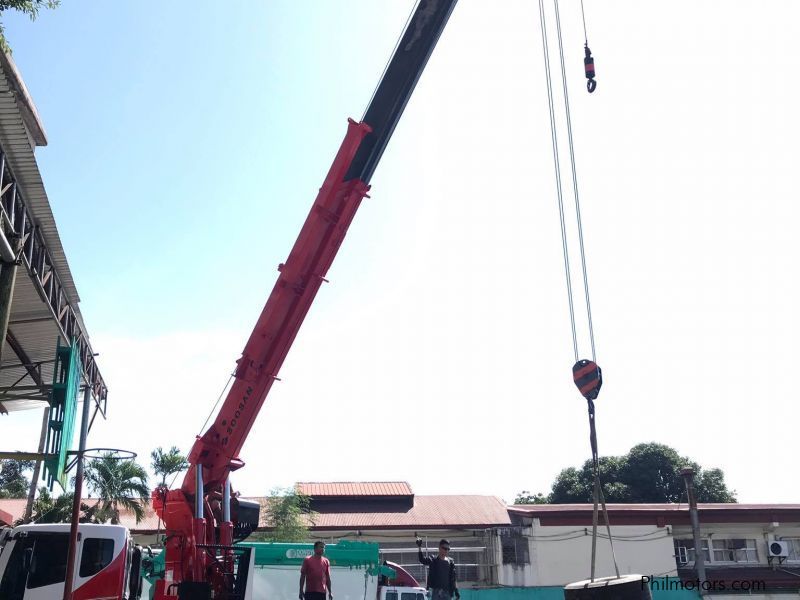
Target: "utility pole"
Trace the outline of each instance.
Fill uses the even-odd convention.
[[[687,491],[693,535],[695,554],[695,567],[700,585],[698,590],[699,594],[704,596],[707,592],[703,588],[703,584],[706,580],[706,576],[700,528],[698,512],[693,483],[694,471],[690,466],[682,469],[680,473],[684,478]]]
[[[73,595],[74,576],[78,541],[78,529],[84,470],[84,454],[87,442],[89,418],[89,410],[92,396],[90,385],[84,386],[83,409],[79,445],[77,457],[75,484],[70,532],[66,570],[66,577],[63,600],[72,600]]]
[[[26,521],[32,516],[32,510],[41,471],[42,459],[40,458],[36,460],[27,499],[24,517]],[[46,406],[43,410],[43,414],[38,451],[39,455],[43,455],[45,450],[46,438],[48,429],[50,412],[50,407]]]

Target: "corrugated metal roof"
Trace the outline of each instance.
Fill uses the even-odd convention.
[[[413,508],[400,512],[360,512],[316,514],[310,526],[314,529],[361,529],[481,528],[495,526],[508,526],[511,522],[505,505],[500,498],[493,496],[468,495],[464,496],[449,495],[447,496],[416,496]],[[159,526],[159,520],[152,507],[148,504],[144,520],[137,524],[131,512],[121,511],[121,524],[137,532],[145,532],[156,531]],[[24,514],[25,500],[0,500],[0,508],[14,515],[15,520]],[[256,497],[247,499],[258,502],[263,506],[268,502],[268,497]],[[97,499],[84,499],[83,502],[91,506]],[[261,526],[268,526],[263,509]]]
[[[30,360],[35,363],[41,362],[40,372],[43,382],[47,385],[51,384],[53,379],[53,360],[55,356],[56,343],[61,337],[61,333],[47,306],[41,299],[23,268],[20,268],[17,276],[9,325],[9,329],[17,339]],[[4,339],[0,364],[0,389],[9,387],[22,378],[21,385],[29,386],[33,383],[30,377],[24,377],[27,371],[8,344]],[[44,407],[46,403],[46,395],[39,400],[30,399],[11,401],[0,393],[0,401],[8,412]],[[34,450],[33,446],[25,450]]]
[[[414,496],[410,485],[406,482],[395,481],[393,482],[299,482],[295,485],[301,493],[314,497],[366,496]]]
[[[0,60],[0,140],[15,178],[24,191],[25,197],[47,245],[68,298],[79,316],[77,305],[80,299],[70,270],[40,173],[21,114],[17,101],[17,93],[13,90]]]
[[[24,513],[26,503],[26,499],[0,499],[0,518],[7,524],[13,524],[14,521],[22,517]],[[5,512],[5,516],[1,514]]]
[[[431,496],[422,496],[416,495],[413,507],[405,511],[347,512],[326,513],[314,515],[313,528],[320,529],[441,528],[479,528],[510,525],[510,518],[506,506],[502,500],[495,496],[461,495]]]
[[[0,52],[0,138],[6,166],[12,173],[38,235],[45,246],[63,294],[62,298],[68,303],[74,313],[81,350],[91,360],[91,350],[88,346],[88,337],[79,306],[79,297],[64,251],[34,153],[33,144],[47,143],[34,105],[11,59]],[[53,364],[57,341],[69,342],[62,337],[61,326],[55,319],[50,307],[40,294],[33,275],[24,264],[18,269],[10,319],[9,330],[30,362],[36,364],[43,384],[38,392],[39,399],[34,398],[10,399],[7,394],[0,398],[0,412],[45,406],[47,387],[52,382]],[[27,372],[6,340],[0,340],[2,347],[2,362],[0,366],[0,388],[7,388],[16,384],[30,387],[34,384],[30,376],[19,381]],[[99,374],[91,363],[92,382],[100,381],[105,396],[105,387]],[[22,396],[35,396],[37,392],[22,390]],[[69,318],[69,312],[65,318],[62,310],[58,319]],[[15,389],[11,394],[18,395],[19,390]]]

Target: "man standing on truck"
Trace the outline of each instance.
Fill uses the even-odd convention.
[[[422,540],[417,538],[418,553],[419,563],[429,566],[428,581],[428,587],[431,591],[431,600],[450,600],[454,595],[456,600],[460,600],[460,594],[456,584],[455,562],[448,556],[450,545],[448,540],[442,539],[439,544],[439,551],[437,556],[433,557],[422,551]]]
[[[325,548],[325,544],[321,540],[314,543],[314,555],[304,558],[301,569],[299,600],[327,600],[332,600],[332,594],[330,572],[330,563],[328,559],[323,556]]]

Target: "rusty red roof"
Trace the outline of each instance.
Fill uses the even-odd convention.
[[[511,524],[507,508],[503,501],[495,496],[455,495],[422,496],[416,495],[413,506],[404,510],[372,510],[362,512],[357,504],[348,512],[339,511],[319,513],[315,514],[310,525],[313,530],[363,529],[482,528],[496,526],[507,526]]]
[[[120,510],[120,524],[134,531],[156,531],[158,527],[158,518],[150,504],[145,507],[145,518],[137,526],[134,514],[122,508]],[[26,504],[26,499],[0,499],[0,520],[5,521],[4,512],[6,512],[13,522],[23,517]],[[81,502],[91,507],[98,502],[98,498],[84,498]],[[11,523],[6,521],[7,525]],[[163,522],[161,526],[163,530]]]
[[[413,506],[402,510],[371,510],[367,512],[355,512],[360,508],[357,501],[352,504],[353,512],[315,513],[313,522],[308,524],[314,530],[351,529],[412,529],[479,528],[511,525],[506,504],[496,496],[459,495],[444,496],[415,496]],[[145,509],[145,518],[137,524],[132,513],[120,510],[120,523],[136,533],[154,533],[159,527],[159,519],[149,504]],[[24,512],[25,500],[0,500],[0,507],[13,515],[13,519],[20,518]],[[247,498],[265,505],[268,498],[264,497]],[[85,504],[93,504],[97,499],[84,499]],[[267,526],[263,509],[261,526]],[[163,532],[163,521],[160,527]]]
[[[311,497],[372,496],[386,497],[391,496],[414,496],[410,485],[406,482],[398,481],[389,482],[299,482],[295,485],[300,492]]]
[[[14,521],[14,518],[12,514],[0,509],[0,525],[12,525]]]
[[[27,499],[0,499],[0,521],[10,526],[15,521],[23,517]]]

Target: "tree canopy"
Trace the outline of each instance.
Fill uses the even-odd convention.
[[[606,501],[610,503],[678,503],[686,500],[685,484],[680,472],[683,467],[692,467],[695,472],[694,484],[697,502],[736,502],[735,492],[728,489],[725,483],[723,471],[718,468],[702,469],[697,462],[682,456],[674,449],[665,445],[651,442],[635,445],[626,455],[601,457],[599,461],[601,480]],[[556,478],[548,495],[538,494],[532,495],[527,491],[520,492],[514,503],[525,504],[550,503],[555,504],[592,502],[593,476],[591,460],[587,460],[581,468],[571,467],[563,469]]]
[[[4,52],[11,52],[6,39],[4,27],[2,20],[2,13],[8,10],[16,10],[28,16],[32,20],[36,19],[41,8],[53,9],[59,6],[61,0],[0,0],[0,49]]]
[[[57,497],[53,497],[46,487],[40,487],[37,499],[33,502],[31,518],[27,519],[21,519],[15,524],[31,523],[67,523],[71,521],[73,504],[74,492],[68,492]],[[93,513],[89,506],[81,502],[79,520],[82,522],[90,522]]]
[[[98,495],[99,505],[95,508],[93,518],[100,522],[110,520],[112,524],[119,524],[121,507],[133,513],[138,523],[145,517],[145,507],[149,501],[150,491],[147,472],[143,467],[132,460],[116,460],[110,453],[89,462],[86,468],[85,479],[90,489]]]
[[[313,518],[313,513],[310,509],[310,497],[293,488],[274,488],[264,506],[267,521],[272,528],[264,537],[271,542],[301,542],[309,539],[309,532],[308,521]]]
[[[22,461],[10,459],[0,460],[0,499],[5,499],[10,498],[17,499],[26,497],[30,486],[30,480],[26,477],[25,472],[33,468],[33,461]]]
[[[186,456],[181,454],[179,450],[176,446],[172,446],[169,451],[165,452],[160,446],[151,452],[151,466],[155,474],[161,477],[161,481],[159,485],[166,486],[166,481],[169,476],[185,470],[190,466]]]

